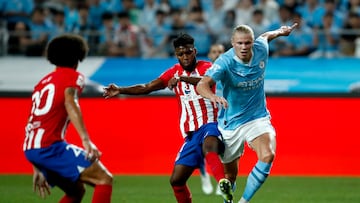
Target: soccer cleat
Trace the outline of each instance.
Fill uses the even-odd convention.
[[[221,192],[219,184],[217,184],[216,190],[215,194],[220,196],[221,194],[222,196],[222,192]]]
[[[220,179],[219,184],[220,189],[222,193],[222,195],[224,199],[224,203],[233,203],[233,198],[232,185],[231,183],[228,179],[224,178],[222,179]]]
[[[201,179],[202,189],[205,194],[211,194],[213,192],[213,188],[209,174],[206,173],[205,175],[201,175],[200,177]]]

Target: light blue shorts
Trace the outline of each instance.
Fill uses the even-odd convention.
[[[223,163],[228,163],[238,158],[243,155],[244,149],[244,144],[245,142],[249,143],[256,138],[265,133],[269,133],[271,139],[275,139],[276,134],[275,130],[272,125],[269,117],[262,117],[264,118],[259,118],[241,125],[233,130],[226,130],[219,128],[220,132],[222,133],[223,141],[225,145],[225,150],[224,154],[221,158]]]

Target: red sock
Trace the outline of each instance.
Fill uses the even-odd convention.
[[[111,202],[112,186],[113,185],[96,185],[94,189],[94,195],[93,193],[92,203],[109,203]]]
[[[220,160],[220,159],[217,153],[213,152],[208,152],[205,157],[205,159],[208,165],[209,165],[213,175],[217,182],[221,179],[225,177],[224,172],[224,167]]]
[[[172,186],[174,193],[174,194],[176,198],[178,203],[192,203],[192,197],[189,188],[188,189],[187,185],[183,185],[185,186]]]
[[[77,198],[71,197],[65,194],[59,202],[60,203],[70,203],[81,202],[81,199],[79,202]]]

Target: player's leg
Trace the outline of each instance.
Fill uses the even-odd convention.
[[[236,184],[235,184],[238,171],[239,158],[236,159],[228,163],[225,163],[224,166],[225,178],[221,179],[218,183],[219,183],[219,187],[221,192],[224,199],[224,203],[232,203],[234,198],[233,195],[234,192],[236,188]]]
[[[245,138],[243,130],[243,126],[239,126],[239,127],[233,130],[226,130],[220,129],[223,138],[224,148],[224,153],[221,159],[224,164],[224,168],[225,178],[220,180],[219,183],[220,189],[224,198],[224,202],[228,202],[232,203],[234,198],[233,194],[236,188],[236,180],[238,172],[239,160],[242,155],[244,151],[244,146]]]
[[[205,176],[207,172],[205,168],[205,165],[199,168],[200,174],[200,175]]]
[[[275,149],[276,145],[275,136],[271,133],[264,133],[250,142],[249,144],[252,149],[257,153],[258,161],[250,173],[249,173],[243,195],[239,203],[246,203],[250,201],[250,200],[256,192],[262,185],[266,180],[269,174],[275,154]]]
[[[52,186],[57,186],[65,192],[65,194],[60,201],[62,203],[74,203],[81,202],[85,192],[84,184],[79,181],[79,172],[77,168],[78,165],[86,167],[90,165],[91,163],[85,159],[85,157],[81,152],[82,149],[72,145],[70,145],[65,142],[58,142],[46,148],[30,150],[26,152],[27,158],[35,165],[39,168],[46,178],[47,182]],[[79,154],[76,152],[80,152]]]
[[[199,171],[200,169],[200,176],[202,191],[206,194],[211,194],[213,191],[213,187],[211,183],[211,179],[209,174],[208,174],[206,170],[206,166],[205,164],[201,166],[200,165]]]
[[[224,152],[224,145],[220,139],[221,138],[221,134],[217,127],[217,123],[209,123],[203,126],[202,127],[202,133],[204,137],[203,140],[202,147],[202,151],[206,161],[205,161],[209,166],[212,173],[217,182],[221,179],[225,177],[224,172],[224,168],[223,164],[220,159],[219,155],[222,155]]]
[[[212,173],[217,182],[221,179],[225,177],[224,172],[224,168],[223,164],[220,159],[219,154],[222,154],[223,150],[223,146],[221,142],[217,137],[213,136],[207,136],[204,140],[203,146],[203,151],[205,158],[206,162],[209,166]]]
[[[202,135],[199,130],[190,134],[186,137],[183,145],[178,153],[173,171],[170,180],[171,185],[178,203],[188,203],[192,202],[191,192],[186,184],[186,182],[193,172],[196,169],[203,165],[204,165],[204,158],[202,154],[202,150],[201,145],[203,139]]]
[[[216,180],[218,183],[220,179],[224,178],[224,172],[223,165],[218,155],[223,153],[223,143],[218,139],[216,135],[214,136],[208,136],[204,139],[203,148],[203,152],[205,156],[205,163],[207,163],[210,168],[213,175]],[[209,190],[208,194],[212,193],[213,189],[213,187],[211,183],[210,177],[207,173],[207,176],[202,176],[201,179],[203,184],[202,185],[203,190],[205,193],[205,186],[208,185]],[[217,186],[217,194],[221,194],[221,192],[218,185]]]
[[[102,161],[95,161],[92,165],[87,168],[81,173],[80,178],[81,181],[91,185],[94,186],[94,192],[92,200],[92,203],[110,203],[111,201],[112,189],[113,179],[112,175],[101,162]]]
[[[84,185],[85,184],[80,181],[74,181],[64,177],[50,170],[48,170],[44,173],[46,173],[47,180],[51,185],[52,186],[56,186],[60,188],[66,194],[60,199],[59,203],[80,203],[85,193],[85,189]]]
[[[189,188],[186,183],[189,178],[195,169],[194,167],[187,166],[179,164],[175,164],[172,174],[170,178],[170,183],[174,193],[176,199],[178,203],[191,203],[192,201],[192,197]]]
[[[36,154],[28,152],[29,158],[43,173],[43,170],[49,184],[52,185],[57,185],[63,189],[68,197],[64,197],[63,201],[67,200],[72,203],[71,199],[75,199],[74,202],[83,197],[84,191],[82,184],[73,184],[79,181],[85,183],[95,186],[94,192],[93,203],[100,202],[105,203],[110,202],[112,189],[112,176],[102,164],[99,160],[93,162],[87,159],[84,149],[65,142],[58,142],[53,144],[49,147],[37,150],[33,150]]]

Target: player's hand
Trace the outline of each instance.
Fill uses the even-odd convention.
[[[86,157],[89,161],[93,162],[100,159],[100,158],[102,154],[98,149],[95,144],[94,145],[91,141],[87,140],[83,140],[82,143],[84,148],[86,152]]]
[[[115,96],[119,94],[120,94],[119,88],[118,86],[114,84],[111,84],[107,87],[103,88],[104,92],[103,91],[103,96],[107,99]]]
[[[180,81],[179,77],[174,77],[170,79],[168,83],[168,87],[171,91],[175,86],[176,88],[177,83]]]
[[[50,193],[51,188],[46,179],[44,175],[39,171],[35,170],[33,176],[33,191],[37,193],[40,197],[44,198],[48,195],[50,195],[51,191]]]
[[[288,36],[298,25],[298,23],[295,23],[291,26],[281,26],[279,30],[280,34],[280,35],[284,36]]]
[[[220,107],[228,108],[228,103],[226,99],[222,97],[220,97],[216,95],[212,96],[211,98],[209,98],[212,103],[214,103],[215,107],[219,106],[218,105],[219,103]]]

